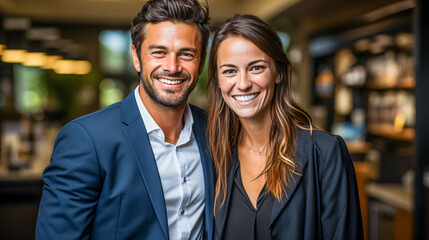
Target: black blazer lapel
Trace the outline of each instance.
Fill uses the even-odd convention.
[[[165,239],[169,239],[167,217],[164,197],[163,195],[162,186],[149,138],[146,131],[143,121],[139,112],[137,104],[135,100],[134,91],[125,98],[121,105],[122,122],[126,125],[123,130],[123,132],[133,153],[137,166],[150,198],[154,209],[161,226]]]
[[[230,205],[230,201],[234,176],[234,175],[230,173],[233,171],[238,163],[237,150],[237,146],[235,145],[232,150],[232,164],[231,168],[227,177],[227,191],[225,200],[224,204],[221,209],[217,208],[217,213],[215,217],[215,222],[216,234],[215,232],[216,239],[222,239],[225,228],[226,221],[228,210]]]
[[[194,135],[196,139],[199,150],[203,170],[205,185],[205,230],[207,233],[207,239],[213,239],[213,200],[214,190],[213,167],[212,162],[210,157],[208,148],[206,143],[205,132],[205,118],[203,110],[197,108],[191,105],[190,105],[194,121],[193,130]]]
[[[310,138],[302,136],[303,137],[299,137],[298,144],[298,148],[296,154],[298,165],[298,175],[294,173],[293,180],[286,188],[286,192],[283,192],[282,197],[282,202],[275,201],[273,207],[271,215],[270,227],[274,223],[277,218],[282,211],[287,205],[290,199],[293,195],[295,191],[304,177],[305,177],[308,160],[312,157],[313,151],[312,144],[308,144],[307,139]],[[298,135],[302,135],[304,133],[302,131],[298,131],[301,133]]]

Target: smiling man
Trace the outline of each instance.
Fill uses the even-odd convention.
[[[204,63],[209,32],[208,23],[208,8],[201,7],[197,0],[151,0],[146,3],[139,14],[134,18],[131,30],[133,63],[140,80],[139,86],[121,102],[86,116],[74,120],[63,127],[57,138],[49,165],[43,175],[44,186],[36,228],[36,239],[213,239],[213,178],[212,168],[205,141],[205,112],[186,103],[188,96],[195,86]]]

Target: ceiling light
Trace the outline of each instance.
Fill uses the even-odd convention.
[[[0,44],[0,55],[2,55],[2,53],[6,47],[6,45],[2,44]]]
[[[25,59],[22,64],[25,66],[36,67],[40,67],[45,65],[47,58],[47,57],[46,53],[40,52],[27,52],[25,55]]]
[[[55,73],[60,74],[68,74],[85,75],[90,73],[92,69],[92,66],[90,62],[86,60],[76,60],[60,59],[62,60],[58,60],[54,63],[54,67],[53,69]]]
[[[45,64],[42,66],[40,67],[43,69],[53,69],[55,68],[55,64],[58,60],[62,60],[62,57],[60,56],[55,55],[51,56],[52,55],[47,55],[46,57]]]
[[[25,60],[25,56],[26,50],[18,49],[7,49],[3,51],[1,60],[6,63],[21,63]]]
[[[58,74],[74,74],[75,70],[75,61],[73,60],[62,59],[55,62],[54,67],[54,72]]]
[[[92,66],[90,62],[85,60],[81,60],[79,61],[75,61],[75,74],[81,75],[85,75],[90,73],[92,69]]]

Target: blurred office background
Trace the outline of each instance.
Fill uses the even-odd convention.
[[[276,29],[293,64],[293,91],[296,99],[312,116],[318,127],[342,136],[346,141],[356,169],[366,239],[429,239],[429,131],[427,123],[429,119],[429,56],[429,3],[425,0],[375,0],[369,1],[347,0],[209,0],[213,31],[227,18],[236,13],[256,15],[267,21]],[[143,4],[143,0],[0,0],[0,240],[33,239],[42,185],[41,177],[43,170],[49,163],[55,137],[61,127],[70,120],[120,101],[137,86],[138,80],[131,61],[129,28],[132,20]],[[205,69],[195,90],[189,101],[202,107],[206,106],[207,69]]]

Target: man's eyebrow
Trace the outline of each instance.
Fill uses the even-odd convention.
[[[196,48],[186,47],[185,48],[181,48],[180,51],[185,52],[185,51],[188,52],[192,52],[196,53],[197,51],[197,49]]]
[[[166,50],[167,48],[165,46],[153,44],[154,45],[150,45],[149,48],[150,49],[162,49]]]
[[[180,51],[183,52],[191,52],[196,53],[197,51],[197,49],[196,48],[186,47],[185,48],[181,48]],[[158,49],[167,50],[167,47],[160,45],[159,45],[154,44],[149,46],[149,49]]]

